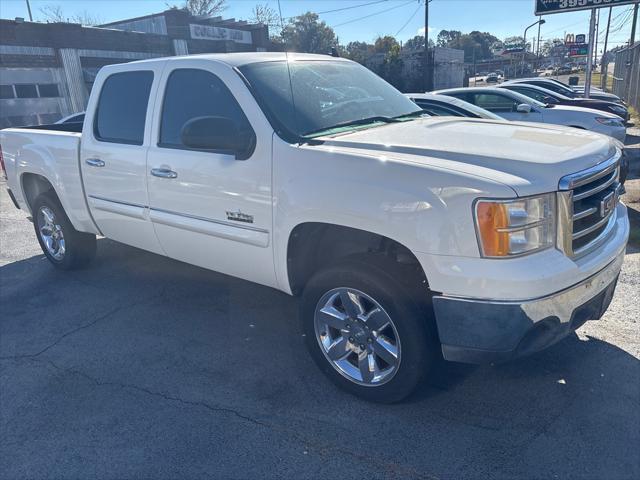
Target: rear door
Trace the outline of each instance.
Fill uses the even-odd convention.
[[[100,88],[99,94],[91,96],[86,115],[81,145],[81,168],[86,194],[95,222],[105,236],[124,243],[158,253],[163,253],[149,218],[146,178],[146,157],[149,146],[152,103],[164,62],[151,62],[136,65],[132,64],[111,68],[103,82],[97,82],[94,88]]]

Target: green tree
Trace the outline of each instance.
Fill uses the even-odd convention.
[[[346,46],[346,56],[350,59],[359,63],[364,64],[369,57],[373,54],[374,50],[374,46],[365,42],[355,41],[349,42]]]
[[[459,38],[463,34],[459,31],[455,30],[442,30],[438,33],[436,41],[436,45],[442,47],[446,47],[452,42]]]
[[[287,49],[291,49],[298,52],[328,54],[337,43],[335,32],[323,21],[319,21],[319,16],[311,11],[290,20],[282,31],[281,35],[282,41]]]
[[[424,49],[424,36],[420,35],[417,35],[412,38],[406,41],[403,46],[403,49],[408,50],[420,50]],[[432,49],[435,45],[432,39],[429,39],[429,47]]]
[[[393,37],[388,35],[386,36],[377,38],[374,43],[374,52],[377,53],[385,53],[385,54],[389,52],[397,47],[399,52],[400,47],[399,42]]]
[[[398,89],[402,91],[404,88],[404,80],[403,73],[404,63],[400,53],[401,51],[400,46],[396,40],[395,44],[390,45],[389,49],[386,53],[379,74],[387,81],[393,85]]]

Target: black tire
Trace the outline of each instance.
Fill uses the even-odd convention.
[[[368,401],[383,403],[394,403],[402,400],[411,394],[428,375],[441,356],[439,342],[433,328],[429,324],[432,320],[427,313],[414,302],[403,287],[392,275],[376,264],[360,260],[349,260],[318,272],[310,279],[303,293],[301,305],[301,315],[307,346],[313,359],[320,369],[337,385],[348,392]],[[320,300],[326,298],[326,294],[339,287],[345,287],[363,292],[377,302],[389,316],[397,332],[401,347],[400,361],[392,377],[380,385],[362,385],[341,373],[326,356],[316,333],[314,316]]]
[[[70,270],[82,268],[89,264],[96,254],[96,235],[76,231],[72,225],[58,199],[52,192],[46,192],[39,195],[35,200],[32,207],[33,222],[36,236],[43,252],[50,262],[57,268],[64,270]],[[43,224],[41,213],[42,209],[47,209],[53,213],[56,227],[61,231],[64,242],[64,252],[57,256],[49,250],[45,242],[41,228]]]

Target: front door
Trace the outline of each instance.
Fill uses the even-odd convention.
[[[148,153],[147,168],[150,214],[159,241],[167,255],[182,261],[271,286],[276,286],[271,241],[272,235],[271,135],[256,136],[242,108],[225,83],[236,81],[235,86],[246,89],[238,76],[229,67],[220,67],[212,61],[210,69],[203,69],[200,61],[191,68],[185,63],[180,65],[185,68],[169,69],[163,74],[164,95],[158,95],[158,103],[154,117],[156,121],[155,136]],[[183,127],[192,120],[204,117],[222,117],[234,123],[239,131],[251,131],[256,141],[247,158],[237,159],[233,153],[213,148],[195,148],[183,142]]]
[[[533,107],[529,113],[516,111],[520,103],[509,95],[496,92],[484,92],[482,93],[473,93],[473,103],[478,106],[494,113],[508,120],[528,122],[543,122],[542,114]]]

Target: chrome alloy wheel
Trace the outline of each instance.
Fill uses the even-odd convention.
[[[316,338],[326,358],[341,375],[358,384],[366,386],[376,386],[384,384],[392,378],[399,368],[401,357],[400,339],[392,320],[379,303],[365,293],[349,288],[338,288],[325,293],[321,298],[315,310],[314,323]]]
[[[65,240],[61,226],[57,223],[54,212],[48,206],[42,206],[39,210],[37,216],[37,225],[40,236],[48,252],[54,259],[59,261],[62,260],[65,254]]]

